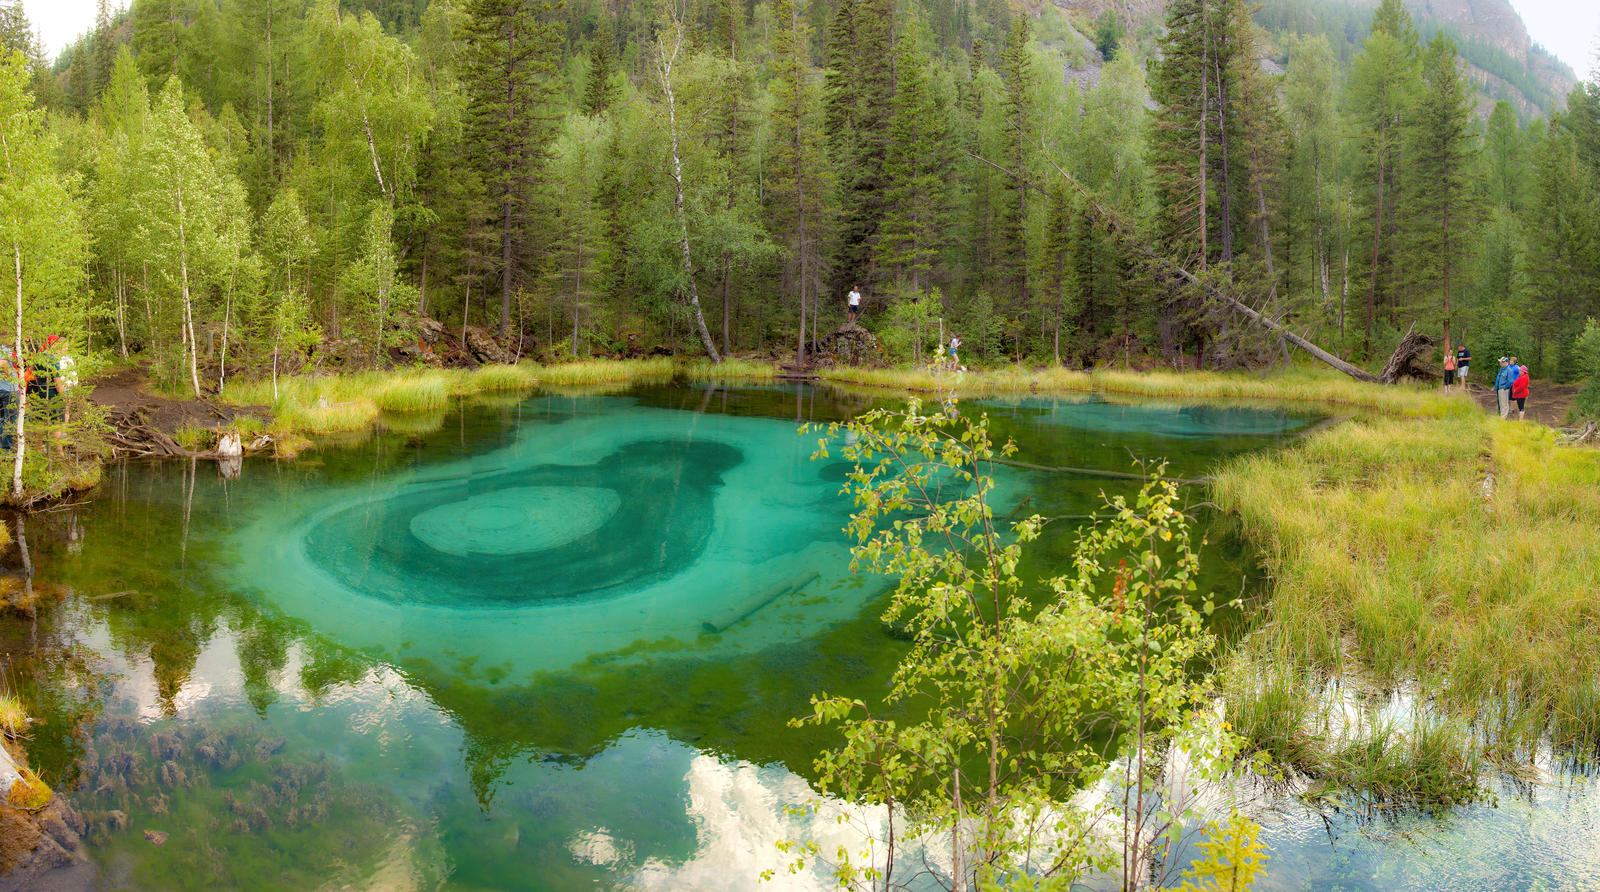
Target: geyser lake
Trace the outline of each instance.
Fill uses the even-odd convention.
[[[812,799],[811,760],[833,737],[785,726],[821,690],[875,698],[903,649],[878,621],[888,581],[850,572],[842,462],[811,459],[817,437],[797,435],[797,422],[840,420],[871,401],[810,387],[724,388],[675,384],[619,392],[468,400],[437,416],[396,416],[377,434],[324,445],[296,461],[247,460],[239,479],[221,479],[213,463],[118,463],[86,504],[33,516],[20,525],[36,592],[55,603],[29,619],[0,621],[6,675],[39,716],[27,746],[35,766],[87,816],[91,829],[92,880],[96,888],[754,889],[762,869],[780,868],[774,888],[828,888],[821,876],[784,874],[777,838],[842,839],[831,818],[808,822],[784,810]],[[1597,807],[1592,779],[1561,772],[1559,790],[1507,788],[1495,803],[1436,816],[1329,817],[1284,799],[1259,814],[1274,858],[1262,888],[1425,888],[1540,887],[1539,878],[1592,874]],[[1240,451],[1278,447],[1317,419],[1280,410],[1035,398],[962,405],[990,415],[995,436],[1014,438],[1030,465],[1129,471],[1135,459],[1169,459],[1169,474],[1195,477]],[[1006,467],[997,476],[996,509],[1057,517],[1022,572],[1035,577],[1067,568],[1077,522],[1133,481]],[[1255,562],[1224,535],[1205,548],[1205,583],[1232,595]],[[19,552],[12,550],[8,584],[20,587]],[[145,839],[147,829],[171,834],[160,848]]]

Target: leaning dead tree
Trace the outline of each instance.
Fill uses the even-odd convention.
[[[1204,280],[1180,264],[1163,255],[1139,237],[1132,226],[1102,204],[1078,179],[1062,168],[1046,155],[1049,164],[1084,200],[1091,213],[1109,233],[1162,271],[1200,290],[1205,296],[1237,311],[1249,319],[1265,327],[1318,360],[1357,380],[1370,383],[1387,383],[1363,369],[1348,362],[1308,340],[1281,323],[1270,318],[1216,284]],[[997,169],[1014,179],[1025,188],[1039,188],[1021,176],[979,155],[963,151],[967,156]]]
[[[1107,208],[1076,178],[1050,159],[1051,167],[1083,198],[1093,215],[1109,233],[1164,272],[1198,289],[1206,296],[1237,311],[1249,319],[1267,328],[1318,360],[1357,380],[1378,384],[1381,379],[1325,350],[1279,322],[1270,318],[1216,284],[1205,280],[1161,253],[1138,236],[1133,227]],[[993,163],[972,154],[976,158],[997,167]]]

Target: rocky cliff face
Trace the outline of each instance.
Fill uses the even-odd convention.
[[[1560,108],[1577,81],[1572,69],[1534,45],[1521,18],[1508,0],[1406,0],[1407,6],[1426,32],[1440,26],[1457,35],[1460,41],[1471,41],[1504,54],[1504,59],[1489,59],[1484,52],[1462,47],[1468,75],[1479,88],[1479,113],[1486,117],[1498,98],[1508,99],[1524,121]],[[1158,22],[1163,17],[1167,0],[1046,0],[1086,21],[1109,8],[1128,22]],[[1349,6],[1365,10],[1376,8],[1376,0],[1344,0]]]

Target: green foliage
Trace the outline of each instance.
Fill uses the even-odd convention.
[[[858,509],[845,529],[856,542],[853,565],[897,580],[884,620],[912,642],[892,679],[882,712],[859,700],[818,695],[804,724],[838,725],[844,743],[816,761],[821,791],[885,806],[903,835],[944,847],[958,887],[1066,888],[1085,871],[1110,869],[1119,862],[1131,883],[1137,864],[1183,837],[1190,801],[1179,795],[1156,812],[1132,795],[1123,836],[1115,848],[1090,828],[1120,809],[1115,801],[1085,807],[1067,804],[1073,793],[1106,776],[1109,749],[1130,749],[1122,790],[1156,790],[1158,754],[1182,750],[1217,769],[1238,751],[1226,730],[1199,731],[1209,707],[1209,685],[1188,671],[1215,646],[1203,623],[1215,605],[1194,583],[1198,562],[1174,484],[1155,477],[1134,498],[1110,497],[1104,521],[1082,533],[1072,572],[1032,588],[1016,575],[1019,562],[1045,521],[1037,515],[1005,524],[991,510],[994,464],[1014,454],[1014,446],[990,442],[986,418],[963,419],[948,399],[927,415],[914,399],[901,411],[877,410],[826,429],[816,457],[835,449],[856,466],[848,481]],[[833,864],[840,888],[866,887],[895,875],[896,848],[892,843],[864,853],[839,852]],[[803,858],[824,856],[813,843],[788,846]]]
[[[1573,345],[1574,366],[1577,372],[1584,377],[1593,380],[1600,380],[1600,320],[1592,316],[1585,320],[1583,329]]]
[[[1584,420],[1600,420],[1600,380],[1592,379],[1585,382],[1574,396],[1572,404],[1569,410],[1569,420],[1575,421]]]
[[[1175,888],[1180,892],[1246,892],[1264,873],[1260,866],[1268,857],[1258,839],[1260,826],[1245,818],[1235,810],[1225,825],[1214,822],[1207,825],[1207,838],[1196,846],[1204,856],[1186,871],[1184,881]]]
[[[1116,57],[1126,30],[1114,10],[1109,8],[1102,11],[1094,23],[1094,41],[1096,48],[1106,62],[1113,61]]]

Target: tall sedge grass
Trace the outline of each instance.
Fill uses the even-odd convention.
[[[923,369],[865,369],[846,367],[822,370],[821,379],[832,383],[915,392],[955,392],[966,397],[980,397],[1027,393],[1093,392],[1202,401],[1237,400],[1308,403],[1410,417],[1448,418],[1476,414],[1477,408],[1464,394],[1440,394],[1435,387],[1405,384],[1380,386],[1359,382],[1333,371],[1298,369],[1264,375],[1245,373],[1187,372],[1072,371],[1057,367],[1031,371],[1009,367],[940,374]]]
[[[538,373],[536,368],[530,364],[507,365],[503,364],[484,365],[470,374],[470,382],[477,392],[502,393],[528,391],[538,385]]]
[[[668,381],[680,375],[702,380],[770,380],[776,375],[772,365],[735,359],[716,365],[701,361],[684,364],[665,357],[635,360],[593,360],[542,366],[526,362],[513,365],[487,365],[471,371],[443,369],[379,371],[280,377],[275,398],[271,379],[231,381],[222,399],[233,404],[271,406],[274,418],[270,429],[281,438],[291,433],[323,435],[364,430],[380,418],[386,428],[413,433],[425,431],[453,397],[526,394],[537,388],[589,392],[652,381]],[[426,415],[428,420],[410,424],[400,418],[407,413]]]
[[[1260,545],[1273,582],[1263,629],[1243,646],[1253,661],[1286,665],[1314,676],[1358,670],[1386,683],[1414,680],[1452,714],[1473,722],[1498,750],[1515,749],[1548,732],[1560,743],[1591,746],[1600,740],[1600,507],[1600,452],[1558,446],[1546,427],[1453,413],[1441,419],[1380,418],[1341,424],[1280,452],[1237,458],[1214,476],[1213,501],[1237,514],[1246,537]]]
[[[436,412],[443,409],[448,403],[450,391],[445,374],[440,372],[432,372],[389,378],[376,388],[371,398],[379,410],[388,413]]]
[[[682,366],[682,373],[691,380],[716,382],[727,381],[770,381],[776,379],[777,368],[769,363],[733,358],[728,358],[717,364],[712,363],[706,359],[695,359]]]

